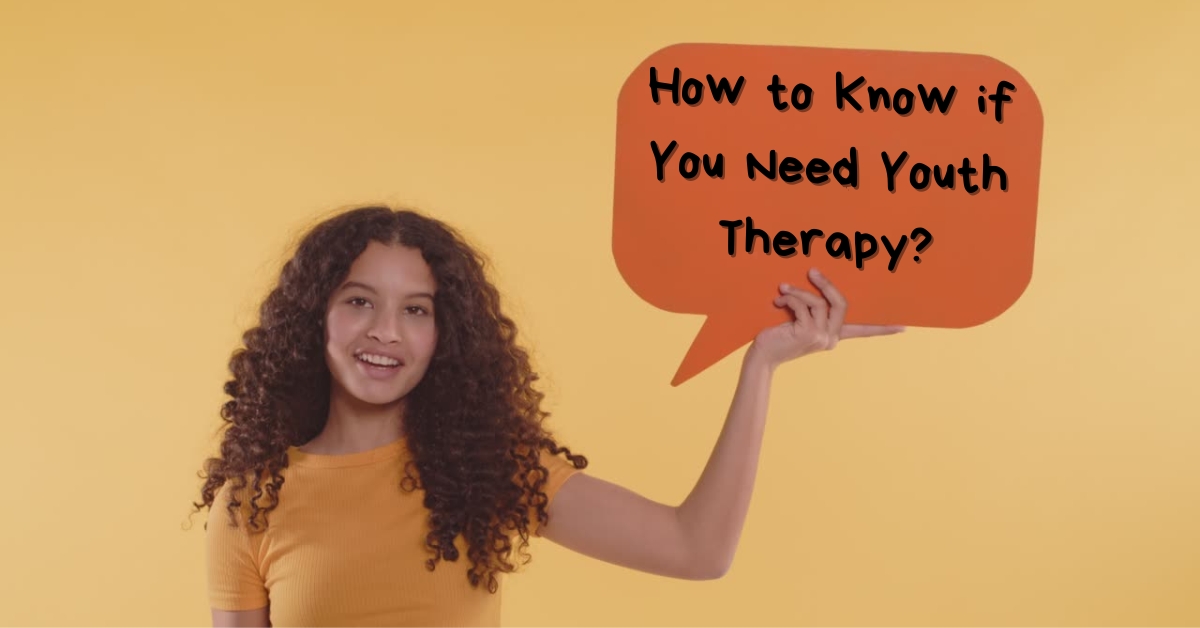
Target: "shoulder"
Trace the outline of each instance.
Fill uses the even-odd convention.
[[[255,487],[252,474],[248,474],[241,479],[233,478],[227,480],[216,492],[208,515],[209,527],[218,524],[228,527],[245,528],[254,515],[254,502],[258,503],[260,507],[265,505],[264,499],[267,495],[265,488],[268,477],[263,477],[260,481],[260,489]]]
[[[539,457],[542,466],[546,468],[547,472],[546,481],[541,491],[546,495],[548,501],[552,501],[559,490],[568,480],[576,475],[583,473],[583,468],[577,466],[563,454],[554,454],[548,449],[542,448]]]
[[[586,466],[586,461],[582,466],[577,467],[575,462],[571,460],[566,452],[554,453],[547,447],[541,447],[539,450],[539,462],[544,467],[552,474],[559,473],[569,473],[579,471]]]
[[[571,460],[567,451],[553,452],[547,445],[541,445],[537,450],[537,458],[540,469],[528,469],[528,478],[536,483],[544,475],[547,484],[558,482],[579,472],[587,465],[585,459],[579,467]],[[530,445],[520,445],[516,450],[520,456],[527,457],[532,448]]]

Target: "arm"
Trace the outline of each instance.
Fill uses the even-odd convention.
[[[741,377],[721,435],[700,480],[686,500],[677,508],[655,502],[617,485],[579,472],[564,484],[549,507],[549,521],[541,535],[574,551],[611,563],[649,573],[682,579],[699,580],[718,578],[729,568],[747,512],[757,467],[765,419],[772,368],[752,349],[744,361]]]
[[[763,358],[753,345],[744,358],[740,377],[726,421],[706,467],[694,488],[677,510],[688,542],[704,565],[707,573],[719,578],[730,568],[748,511],[757,472],[769,401],[770,388],[775,366]]]
[[[691,492],[679,506],[673,507],[649,500],[627,489],[580,473],[563,484],[549,508],[550,519],[541,535],[568,548],[600,560],[654,574],[694,580],[720,578],[731,566],[749,507],[758,466],[773,375],[779,364],[813,352],[833,349],[840,339],[898,333],[905,328],[896,326],[843,325],[847,302],[826,278],[814,271],[809,275],[825,299],[784,283],[774,305],[792,309],[796,320],[763,330],[745,354],[739,380],[725,423],[706,466]]]
[[[271,626],[267,607],[244,611],[232,611],[212,609],[212,622],[214,627],[267,627]]]

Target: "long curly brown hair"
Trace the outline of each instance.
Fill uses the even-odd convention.
[[[243,346],[234,351],[229,366],[232,376],[223,389],[231,398],[221,407],[224,434],[219,456],[207,459],[200,477],[205,478],[196,512],[213,507],[215,497],[225,482],[232,482],[228,511],[233,525],[242,502],[237,495],[251,485],[249,528],[265,530],[269,513],[277,506],[288,461],[287,448],[305,444],[322,432],[329,411],[331,374],[325,361],[322,325],[329,296],[371,241],[419,248],[437,283],[434,308],[439,340],[424,377],[407,396],[403,434],[412,458],[398,484],[401,491],[423,490],[430,528],[424,544],[433,556],[425,562],[432,571],[439,560],[458,561],[454,539],[461,534],[468,545],[468,580],[474,588],[484,581],[492,594],[498,590],[497,571],[512,572],[513,537],[519,538],[518,552],[526,563],[531,512],[544,525],[548,520],[544,487],[548,471],[539,461],[539,449],[565,455],[577,469],[587,467],[586,458],[560,446],[543,423],[547,416],[527,352],[517,345],[517,326],[501,311],[500,295],[485,274],[489,261],[454,229],[414,210],[369,205],[344,211],[318,224],[302,238],[293,257],[284,265],[279,281],[260,308],[258,324],[243,334]]]

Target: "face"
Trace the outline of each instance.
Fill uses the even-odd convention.
[[[437,343],[433,298],[437,283],[418,249],[372,242],[352,265],[346,280],[332,293],[326,315],[326,359],[333,377],[334,395],[349,395],[361,402],[376,405],[396,404],[415,387],[425,373]]]

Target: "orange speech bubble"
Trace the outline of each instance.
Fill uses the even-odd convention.
[[[997,316],[1019,299],[1032,272],[1043,119],[1040,105],[1031,87],[1015,70],[989,57],[976,55],[737,45],[686,44],[667,47],[646,58],[626,80],[619,95],[613,214],[613,253],[622,277],[637,295],[664,311],[707,315],[671,384],[676,387],[748,342],[763,328],[792,319],[789,311],[773,306],[779,282],[789,282],[819,293],[805,278],[808,268],[818,266],[848,298],[847,322],[954,328],[974,326]]]

